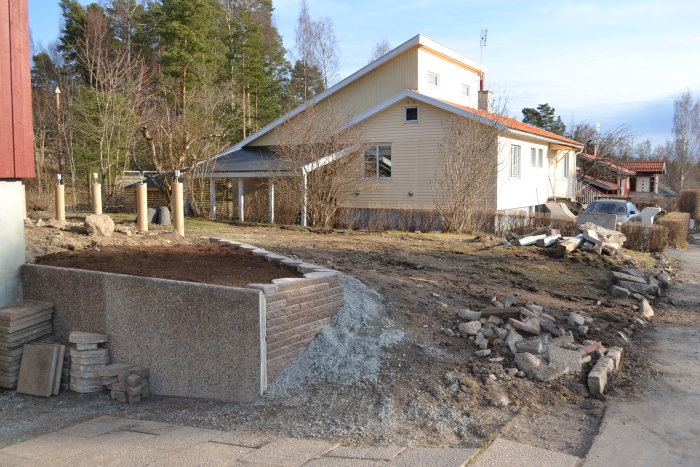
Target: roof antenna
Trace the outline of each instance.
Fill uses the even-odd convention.
[[[486,48],[487,42],[487,28],[483,28],[485,29],[481,29],[480,42],[480,90],[483,91],[485,90],[485,79],[483,69],[483,50],[485,46]]]

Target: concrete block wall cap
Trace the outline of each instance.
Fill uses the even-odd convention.
[[[250,288],[260,290],[264,293],[266,294],[270,294],[275,293],[279,291],[279,287],[277,285],[273,284],[268,284],[250,283],[252,284],[247,284],[246,288]]]
[[[312,279],[313,278],[319,278],[328,277],[339,276],[341,273],[337,271],[331,270],[327,270],[329,271],[315,271],[307,273],[304,273],[304,278]]]
[[[218,243],[227,240],[222,237],[210,237],[209,240],[209,242],[213,244]]]
[[[320,266],[315,265],[308,263],[303,263],[296,266],[297,270],[303,274],[304,273],[315,272],[315,270],[321,268]]]
[[[72,331],[69,335],[69,342],[79,344],[95,344],[104,343],[108,340],[106,335],[102,334],[93,333],[78,331]]]
[[[282,284],[286,283],[300,281],[304,279],[302,278],[280,278],[278,279],[273,279],[272,282],[274,284]]]
[[[280,262],[284,260],[290,259],[290,258],[280,255],[272,253],[269,254],[264,257],[268,261],[275,261]]]
[[[266,256],[272,253],[267,250],[261,249],[257,249],[250,252],[255,256]]]
[[[253,245],[241,243],[242,244],[238,244],[238,248],[241,249],[253,251],[253,250],[257,250],[260,248],[258,247]]]
[[[282,259],[281,263],[286,265],[293,266],[297,266],[303,264],[304,264],[303,261],[296,260],[294,259],[288,258],[283,260]]]

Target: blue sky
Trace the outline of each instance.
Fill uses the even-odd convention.
[[[480,29],[488,27],[488,41],[484,53],[484,64],[488,67],[487,86],[496,93],[508,95],[510,115],[520,119],[522,108],[546,102],[555,107],[566,123],[584,121],[601,124],[603,130],[626,124],[636,136],[637,141],[649,138],[655,143],[662,143],[671,133],[674,98],[688,88],[700,95],[700,6],[697,0],[660,0],[570,1],[532,0],[528,2],[512,0],[451,1],[439,0],[307,0],[312,18],[332,17],[341,53],[340,77],[346,76],[368,63],[375,42],[386,39],[395,47],[419,32],[463,54],[478,60]],[[34,41],[47,44],[58,35],[60,11],[55,0],[29,0],[31,29]],[[277,26],[288,49],[293,48],[299,0],[274,0]]]

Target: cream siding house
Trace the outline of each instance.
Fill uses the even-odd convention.
[[[338,202],[347,208],[434,209],[433,187],[440,175],[437,168],[447,123],[456,118],[466,118],[499,128],[498,148],[494,173],[495,188],[483,205],[496,210],[530,212],[536,210],[551,198],[571,198],[575,197],[576,153],[583,147],[579,143],[500,115],[490,113],[491,94],[483,89],[484,68],[478,63],[422,35],[418,35],[214,158],[210,161],[212,182],[218,178],[238,179],[239,217],[242,217],[245,189],[244,179],[271,177],[269,166],[250,164],[251,151],[264,152],[280,142],[278,127],[310,106],[342,108],[350,125],[358,126],[374,155],[371,160],[377,159],[377,176]],[[310,170],[343,156],[335,154],[306,169]],[[275,212],[272,205],[274,188],[270,183],[270,213]],[[212,183],[212,206],[215,206],[216,184]]]

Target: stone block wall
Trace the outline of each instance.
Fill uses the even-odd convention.
[[[243,249],[250,250],[252,254],[263,257],[269,261],[275,261],[297,270],[303,274],[304,278],[284,278],[272,280],[272,284],[248,284],[248,288],[261,290],[265,298],[266,320],[267,378],[270,383],[279,373],[320,331],[342,307],[344,303],[344,290],[340,272],[327,268],[303,262],[267,251],[248,244],[220,238],[212,238],[211,243],[225,243]]]

